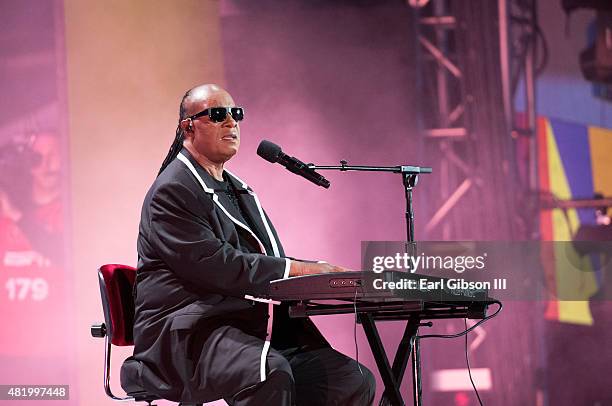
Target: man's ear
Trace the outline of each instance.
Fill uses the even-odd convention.
[[[193,124],[191,119],[189,118],[185,119],[180,122],[180,128],[185,132],[189,132],[193,131]]]

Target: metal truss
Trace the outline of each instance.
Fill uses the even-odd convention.
[[[447,0],[431,0],[426,8],[422,8],[417,14],[417,30],[420,58],[422,77],[426,87],[425,92],[432,96],[425,103],[430,104],[422,108],[432,112],[425,121],[425,136],[436,143],[442,156],[438,170],[440,177],[440,194],[445,200],[429,220],[425,227],[426,236],[439,226],[442,226],[442,238],[449,238],[450,224],[442,221],[463,196],[468,192],[475,183],[470,174],[474,172],[464,154],[457,154],[457,144],[465,143],[469,138],[468,130],[464,124],[463,116],[466,108],[461,81],[463,77],[463,72],[454,53],[453,45],[456,28],[456,18],[451,14]],[[456,180],[451,180],[451,173],[462,173],[459,183],[455,186]]]
[[[528,163],[526,161],[527,175],[527,189],[535,193],[539,189],[537,167],[537,124],[535,82],[538,72],[537,62],[538,38],[543,39],[538,25],[537,0],[498,0],[500,15],[500,48],[502,52],[502,84],[504,88],[504,104],[507,122],[511,124],[512,136],[515,138],[526,137],[529,145]],[[514,102],[521,83],[525,101],[524,116],[517,115]],[[547,57],[545,44],[543,42],[541,60],[541,68],[545,65]]]
[[[469,144],[474,141],[468,124],[464,117],[469,96],[464,93],[466,88],[462,82],[464,67],[460,64],[454,48],[457,28],[457,21],[447,0],[429,0],[416,10],[420,69],[426,92],[432,96],[425,101],[424,111],[435,112],[424,118],[426,138],[437,143],[442,158],[437,171],[440,175],[440,195],[444,199],[425,226],[426,236],[440,227],[442,239],[450,238],[451,226],[448,221],[443,221],[463,197],[475,186],[479,186],[483,183],[474,173],[472,151]],[[505,118],[512,137],[529,137],[529,148],[528,181],[530,190],[537,190],[537,162],[535,96],[535,56],[537,25],[536,0],[498,0],[500,65]],[[519,121],[513,104],[519,83],[523,83],[526,103],[525,116]]]

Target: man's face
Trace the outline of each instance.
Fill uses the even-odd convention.
[[[240,143],[240,130],[239,125],[230,114],[228,114],[223,122],[214,122],[207,116],[202,116],[191,121],[192,126],[190,131],[185,132],[185,136],[190,138],[193,146],[197,152],[212,163],[221,164],[232,158],[238,151]],[[209,108],[214,107],[235,107],[234,101],[230,95],[222,89],[209,95],[203,100],[194,101],[188,110],[188,114],[192,115]]]
[[[39,160],[37,164],[30,169],[33,176],[34,186],[42,190],[53,190],[59,188],[60,172],[60,152],[57,137],[44,133],[37,136],[32,146],[32,150],[38,155]]]

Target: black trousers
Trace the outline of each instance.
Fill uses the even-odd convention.
[[[234,326],[225,325],[214,329],[200,343],[200,356],[191,382],[214,392],[218,397],[223,398],[232,406],[306,406],[331,405],[364,406],[372,404],[375,393],[375,381],[373,375],[365,366],[329,347],[313,349],[303,348],[294,348],[280,351],[270,348],[265,359],[265,379],[262,380],[261,360],[264,341],[257,337],[248,334]]]

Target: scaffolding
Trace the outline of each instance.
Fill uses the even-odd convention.
[[[465,83],[465,67],[457,50],[458,28],[458,20],[452,4],[447,0],[432,0],[418,5],[413,4],[416,20],[416,31],[419,47],[417,58],[420,75],[423,86],[422,92],[430,97],[424,97],[422,106],[424,132],[427,144],[435,144],[441,158],[436,169],[439,177],[439,195],[441,199],[425,226],[425,237],[430,237],[436,230],[436,235],[443,239],[453,238],[453,227],[458,224],[450,219],[450,214],[472,189],[483,186],[483,179],[475,169],[475,145],[479,143],[479,134],[475,134],[466,112],[473,107],[469,85]],[[526,139],[529,145],[529,161],[525,164],[524,188],[529,191],[537,191],[537,160],[535,97],[535,69],[537,30],[536,0],[497,0],[499,36],[499,60],[504,117],[507,130],[503,135],[517,140]],[[525,113],[518,116],[514,106],[515,95],[520,88],[524,89],[526,104]]]

